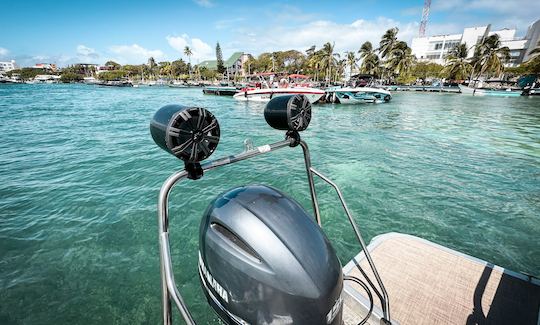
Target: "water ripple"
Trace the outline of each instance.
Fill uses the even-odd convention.
[[[149,136],[148,123],[157,108],[170,103],[206,106],[219,118],[223,137],[215,157],[242,151],[242,141],[249,137],[257,145],[282,139],[282,133],[268,128],[262,117],[264,105],[236,102],[230,98],[203,96],[199,89],[140,88],[130,89],[65,85],[0,85],[0,151],[0,323],[10,324],[25,323],[40,324],[157,323],[160,317],[159,257],[157,247],[156,199],[161,182],[183,164],[156,148]],[[512,269],[540,276],[540,251],[537,238],[540,230],[540,112],[537,98],[479,98],[448,94],[398,93],[388,105],[345,106],[315,105],[312,125],[303,135],[310,145],[315,166],[341,186],[350,207],[367,239],[385,232],[396,231],[414,234]],[[219,171],[210,171],[198,182],[181,182],[171,195],[171,240],[177,283],[200,323],[217,323],[217,317],[211,312],[199,287],[196,268],[199,220],[206,206],[214,196],[234,186],[252,183],[269,184],[288,192],[311,212],[311,208],[300,149],[295,149],[225,167]],[[358,246],[332,190],[317,180],[324,226],[344,263],[358,252]]]

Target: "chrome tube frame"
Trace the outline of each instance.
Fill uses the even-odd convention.
[[[377,282],[381,289],[383,298],[381,302],[383,306],[383,311],[385,320],[390,321],[390,314],[389,297],[378,272],[368,250],[366,245],[360,232],[351,214],[340,190],[338,186],[332,181],[327,177],[312,167],[310,167],[310,172],[316,175],[335,189],[351,225],[366,257],[372,271],[375,276]],[[374,290],[378,292],[377,288],[373,286],[371,281],[369,281],[370,285]]]
[[[169,240],[169,226],[168,207],[169,195],[174,185],[188,176],[187,171],[183,170],[173,174],[165,181],[160,190],[158,201],[158,226],[160,250],[161,285],[162,289],[162,316],[164,325],[168,325],[172,324],[171,298],[173,300],[184,320],[187,324],[192,325],[196,324],[176,286],[172,263]],[[319,172],[312,168],[308,145],[301,139],[299,143],[303,150],[304,158],[310,191],[311,198],[316,222],[321,226],[320,211],[314,184],[313,173],[335,188],[351,224],[373,271],[382,290],[385,301],[384,306],[385,318],[390,319],[388,296],[367,249],[363,239],[347,207],[338,187],[325,176]],[[296,140],[288,137],[287,139],[271,144],[261,146],[254,148],[247,148],[247,150],[239,154],[224,157],[201,164],[202,171],[207,171],[219,167],[227,165],[244,160],[285,147],[294,146]],[[374,290],[378,290],[372,286]]]

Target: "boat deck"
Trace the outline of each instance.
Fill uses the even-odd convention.
[[[368,248],[387,290],[390,300],[390,310],[393,323],[402,325],[441,324],[505,324],[540,325],[539,313],[540,301],[540,281],[522,274],[510,271],[475,258],[413,236],[395,233],[389,233],[374,238]],[[354,324],[366,313],[367,297],[361,287],[348,281],[345,285],[345,299],[344,316],[346,324]],[[364,270],[367,275],[374,279],[362,252],[344,267],[344,274],[355,276],[364,281],[365,277],[358,269],[357,264]],[[382,313],[380,301],[374,293],[375,308],[368,324],[378,324]]]

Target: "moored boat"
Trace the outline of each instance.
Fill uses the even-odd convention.
[[[209,94],[221,96],[232,96],[239,92],[239,91],[240,90],[233,86],[207,86],[203,88],[203,93],[205,94]]]
[[[288,79],[283,78],[278,82],[274,80],[275,74],[271,73],[263,73],[261,74],[255,75],[259,80],[254,87],[247,87],[241,90],[233,96],[237,100],[248,101],[267,102],[273,98],[280,96],[300,94],[306,96],[311,103],[315,103],[324,96],[325,91],[317,88],[311,87],[307,76],[295,74],[288,76]]]
[[[265,102],[270,100],[275,97],[288,95],[301,94],[307,97],[313,103],[317,102],[320,98],[324,96],[325,92],[322,90],[316,88],[300,87],[296,87],[294,88],[278,88],[256,89],[244,89],[234,95],[233,97],[238,100]]]
[[[357,87],[355,88],[348,87],[344,88],[330,88],[326,90],[327,97],[327,101],[335,103],[348,104],[371,103],[378,103],[389,102],[392,97],[390,91],[381,88],[367,87]]]
[[[133,87],[133,85],[131,82],[127,81],[107,81],[105,82],[101,82],[96,84],[100,86],[117,87]]]
[[[523,92],[524,91],[510,88],[502,89],[495,89],[475,88],[463,85],[459,85],[462,94],[468,95],[479,96],[488,96],[511,97],[517,97],[522,95]]]

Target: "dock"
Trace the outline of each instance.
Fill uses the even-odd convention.
[[[374,238],[368,247],[389,295],[392,324],[408,325],[459,324],[506,324],[535,325],[540,324],[539,314],[540,302],[540,281],[536,278],[514,272],[414,236],[395,233],[389,233]],[[346,324],[355,324],[365,315],[368,307],[367,296],[361,287],[351,282],[346,282],[344,292],[344,318]],[[374,279],[362,252],[344,267],[344,274],[354,276],[366,282],[366,276]],[[375,308],[367,324],[379,324],[382,313],[380,301],[374,293]]]
[[[461,93],[461,90],[456,86],[420,86],[384,86],[381,88],[383,88],[390,91],[409,91],[428,92],[432,92],[453,93]]]

